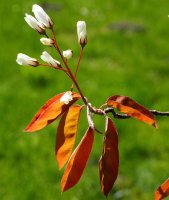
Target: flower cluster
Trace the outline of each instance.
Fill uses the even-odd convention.
[[[34,14],[34,16],[30,15],[26,13],[24,18],[28,25],[35,30],[41,35],[47,36],[45,37],[40,38],[40,42],[44,45],[52,47],[53,45],[58,51],[58,46],[56,42],[55,34],[53,28],[54,24],[50,17],[47,14],[43,9],[43,8],[36,4],[35,3],[32,7],[32,11]],[[60,62],[53,58],[48,52],[44,51],[40,57],[43,61],[47,63],[48,64],[42,64],[36,59],[26,55],[27,54],[19,53],[17,56],[16,62],[20,65],[29,65],[35,67],[42,65],[40,66],[49,66],[58,69],[62,69]],[[87,44],[86,24],[85,21],[78,21],[77,24],[77,31],[78,41],[82,48]],[[63,55],[61,55],[65,60],[66,61],[73,57],[73,51],[69,49],[65,50],[61,53],[62,52],[58,52]],[[54,38],[49,38],[49,37],[46,32],[46,29],[50,29]]]

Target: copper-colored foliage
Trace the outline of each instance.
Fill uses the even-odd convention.
[[[107,117],[106,120],[106,127],[104,139],[103,150],[102,155],[99,162],[100,178],[101,187],[102,191],[106,197],[107,197],[114,184],[115,180],[116,181],[118,174],[119,161],[118,144],[118,137],[117,132],[115,126],[110,118]]]
[[[60,170],[65,164],[69,158],[71,153],[74,146],[75,141],[77,132],[80,114],[80,112],[82,108],[83,107],[78,105],[74,105],[70,107],[69,110],[64,113],[59,123],[58,130],[57,128],[56,143],[56,157],[58,164]]]
[[[169,178],[163,183],[162,184],[157,190],[155,193],[154,199],[157,200],[161,200],[168,196],[169,196]]]
[[[94,129],[91,127],[90,126],[79,144],[72,154],[70,158],[63,176],[61,181],[62,189],[63,192],[69,189],[78,183],[83,172],[87,162],[92,148],[94,137]]]
[[[60,99],[64,93],[62,93],[55,96],[45,103],[44,105],[37,113],[33,118],[29,124],[25,129],[26,132],[33,132],[41,129],[48,125],[63,114],[72,104],[80,98],[80,95],[77,93],[72,93],[73,99],[69,104],[65,104],[62,102],[60,102]]]
[[[107,101],[107,105],[111,107],[115,108],[122,112],[127,114],[128,115],[146,123],[155,126],[153,127],[157,127],[157,125],[154,117],[152,113],[147,109],[130,98],[125,96],[115,95],[113,96],[111,96]]]

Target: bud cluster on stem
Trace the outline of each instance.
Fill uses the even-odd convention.
[[[36,4],[35,3],[32,7],[32,13],[33,11],[35,17],[26,13],[24,18],[28,25],[35,30],[40,34],[42,34],[46,36],[41,38],[40,41],[43,45],[51,47],[53,46],[56,50],[60,56],[61,59],[64,65],[64,68],[62,68],[61,63],[50,55],[47,51],[43,51],[41,56],[40,57],[43,61],[47,63],[48,64],[40,64],[40,62],[35,58],[33,58],[25,54],[21,53],[20,52],[17,56],[16,62],[20,65],[24,65],[36,67],[39,66],[47,66],[52,67],[59,70],[60,69],[65,72],[68,77],[72,80],[73,84],[71,88],[71,92],[73,90],[73,86],[75,85],[80,94],[85,105],[89,108],[91,112],[96,113],[94,114],[104,115],[103,109],[96,109],[89,105],[87,100],[83,94],[78,83],[76,79],[76,77],[82,56],[84,47],[87,43],[87,39],[86,22],[84,21],[78,21],[77,24],[77,32],[78,42],[81,46],[81,49],[78,60],[75,70],[75,73],[73,74],[70,67],[69,66],[68,61],[73,55],[73,51],[70,49],[62,51],[60,49],[56,39],[56,35],[54,29],[54,24],[50,17],[48,15],[43,9],[43,8]],[[159,115],[169,115],[168,112],[165,112],[153,111],[154,114]],[[49,38],[47,34],[46,33],[46,29],[50,29],[52,32],[53,38]],[[116,117],[121,116],[117,114],[118,115],[113,115]],[[111,110],[110,112],[116,112]],[[126,118],[125,115],[124,118]],[[68,94],[70,93],[65,93]]]
[[[77,31],[78,41],[82,48],[79,57],[75,71],[74,75],[69,66],[68,61],[73,55],[73,51],[70,49],[62,51],[60,49],[56,39],[56,35],[53,27],[54,25],[53,21],[51,19],[48,15],[43,9],[43,8],[36,4],[35,3],[32,7],[32,11],[34,15],[34,16],[27,14],[26,13],[24,18],[28,25],[35,30],[39,33],[39,34],[47,36],[41,38],[40,41],[43,45],[51,47],[54,46],[60,56],[61,59],[64,65],[64,68],[62,68],[61,63],[50,55],[47,51],[43,51],[41,56],[40,57],[46,64],[41,64],[34,58],[32,58],[24,54],[18,54],[16,62],[21,65],[42,66],[47,66],[52,67],[56,69],[62,69],[69,77],[72,81],[74,85],[75,85],[81,96],[83,101],[84,101],[85,105],[89,105],[81,90],[77,81],[76,82],[76,77],[80,63],[82,56],[84,46],[87,44],[87,38],[86,25],[85,21],[78,21],[77,24]],[[46,35],[46,30],[47,28],[51,30],[52,32],[53,38],[49,38],[47,34]],[[71,93],[69,92],[64,94],[67,95]],[[71,90],[73,90],[73,87],[71,87]],[[65,102],[67,102],[66,99]]]

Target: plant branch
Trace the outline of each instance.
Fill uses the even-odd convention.
[[[76,78],[79,66],[82,58],[83,53],[83,49],[84,49],[82,46],[78,60],[77,67],[76,65],[76,70],[74,76]]]
[[[151,111],[154,115],[159,116],[169,116],[169,112],[167,111],[168,112],[163,112],[155,110],[150,110],[150,113]]]
[[[92,119],[92,112],[90,110],[89,105],[92,106],[90,105],[92,104],[88,103],[87,110],[87,118],[89,126],[93,128],[94,130],[94,123]]]
[[[122,114],[116,113],[114,109],[112,108],[107,108],[103,111],[105,111],[105,113],[112,113],[115,119],[116,118],[121,119],[126,119],[131,117],[126,114]],[[155,110],[149,110],[151,113],[157,116],[169,116],[169,112],[163,112]]]
[[[49,65],[50,64],[39,64],[39,66],[49,67],[59,70],[63,70],[61,71],[67,72],[67,70],[61,67]]]
[[[114,109],[109,107],[104,109],[105,110],[98,108],[100,109],[94,108],[90,103],[88,106],[90,110],[90,112],[91,112],[98,115],[104,115],[108,113],[113,113],[111,114],[115,117],[113,118],[122,119],[126,119],[131,118],[130,116],[126,114],[122,114],[116,113]],[[168,116],[169,118],[169,113],[168,111],[164,112],[159,111],[155,110],[149,110],[153,115],[158,116]]]
[[[83,52],[83,48],[81,49],[76,68],[75,74],[72,73],[68,64],[64,58],[62,54],[61,50],[60,50],[56,40],[56,36],[54,31],[52,27],[52,32],[54,40],[54,45],[53,45],[59,54],[66,68],[66,69],[62,70],[66,72],[68,76],[72,79],[73,83],[72,87],[71,87],[73,90],[73,85],[75,85],[78,91],[79,92],[84,103],[87,107],[88,110],[92,113],[99,115],[104,115],[108,113],[112,113],[115,119],[116,118],[121,119],[125,119],[130,118],[130,116],[126,114],[122,114],[116,113],[114,109],[113,108],[109,108],[103,109],[105,105],[105,104],[100,108],[99,109],[94,107],[89,103],[88,102],[86,98],[83,94],[76,80],[76,77],[80,63],[80,62],[82,58]],[[163,112],[155,110],[149,110],[151,113],[157,116],[169,116],[169,112]],[[89,118],[92,116],[88,115],[90,116]]]
[[[76,87],[83,101],[86,106],[88,105],[88,103],[79,86],[76,80],[76,79],[70,69],[68,65],[68,64],[64,58],[60,49],[58,45],[56,40],[56,36],[53,29],[52,28],[52,32],[54,39],[54,46],[57,51],[59,54],[64,64],[69,75]]]
[[[84,48],[82,47],[80,51],[80,52],[77,65],[76,66],[75,75],[74,73],[75,80],[77,75],[77,74],[81,60],[82,59],[83,51]],[[73,90],[74,84],[72,84],[71,88],[71,92]]]

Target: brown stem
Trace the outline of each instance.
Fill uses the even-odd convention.
[[[90,128],[91,126],[94,130],[94,123],[92,119],[92,112],[91,112],[89,107],[90,105],[91,107],[90,102],[87,107],[87,118],[89,126]]]
[[[88,103],[81,90],[76,80],[69,67],[62,54],[60,50],[56,40],[56,36],[53,29],[52,28],[52,32],[54,39],[54,46],[57,51],[59,54],[64,64],[69,75],[76,87],[82,99],[86,106],[88,105]]]
[[[76,66],[75,75],[74,73],[75,80],[77,75],[77,74],[80,63],[81,59],[82,59],[83,51],[84,48],[82,47],[79,55],[78,62]],[[71,92],[73,90],[74,84],[72,84],[71,88]]]
[[[150,113],[151,111],[154,115],[161,116],[169,116],[169,112],[163,112],[155,110],[150,110]]]
[[[121,119],[126,119],[131,117],[126,114],[122,114],[116,113],[114,109],[112,108],[107,108],[103,111],[105,111],[105,113],[112,113],[115,119],[116,118]],[[169,116],[169,112],[163,112],[155,110],[149,110],[151,113],[157,116]]]
[[[98,129],[95,127],[94,126],[95,131],[99,134],[103,134],[103,132],[102,132]]]
[[[54,31],[53,27],[53,25],[51,29],[52,31],[53,39],[56,44],[56,35]]]
[[[59,70],[63,70],[61,71],[67,72],[67,70],[61,67],[49,65],[50,64],[39,64],[39,66],[49,67]]]
[[[83,53],[83,49],[84,49],[82,46],[78,60],[77,67],[76,65],[76,70],[74,75],[75,79],[76,77],[80,63],[82,58]]]
[[[44,35],[48,38],[49,38],[49,37],[45,31]]]

